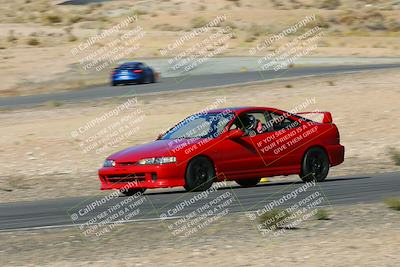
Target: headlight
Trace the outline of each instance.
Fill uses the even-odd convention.
[[[113,160],[105,160],[103,166],[104,167],[114,167],[115,165],[115,161]]]
[[[137,162],[140,165],[157,164],[161,164],[172,163],[176,162],[176,157],[158,157],[154,158],[148,158],[142,159]]]

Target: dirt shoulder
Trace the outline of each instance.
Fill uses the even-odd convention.
[[[145,222],[120,225],[101,239],[96,241],[90,241],[82,238],[78,228],[26,231],[0,233],[0,266],[54,266],[58,267],[71,266],[203,266],[217,265],[222,266],[378,266],[396,266],[400,260],[397,247],[400,240],[399,225],[400,213],[389,209],[382,204],[370,204],[328,208],[329,220],[317,220],[314,216],[305,221],[295,230],[288,230],[277,238],[266,238],[244,214],[228,214],[190,237],[173,236],[164,222]]]
[[[400,57],[399,43],[400,29],[399,3],[395,2],[381,1],[371,4],[361,0],[351,0],[331,1],[319,0],[313,1],[305,0],[287,1],[205,0],[201,2],[192,0],[178,2],[170,1],[135,1],[119,0],[83,5],[56,5],[56,1],[48,0],[33,1],[17,0],[12,2],[2,1],[0,5],[0,50],[2,81],[0,85],[0,96],[15,96],[78,89],[87,86],[107,83],[111,69],[123,61],[147,58],[174,57],[194,46],[198,46],[190,56],[199,56],[200,46],[213,56],[254,56],[265,57],[283,45],[288,44],[307,30],[318,26],[324,36],[315,42],[316,48],[300,56],[331,57]],[[218,16],[225,17],[224,21],[210,30],[213,34],[228,26],[232,35],[220,42],[209,42],[206,47],[202,41],[207,39],[205,35],[185,41],[181,48],[177,49],[166,55],[161,52],[188,33],[205,25]],[[299,31],[274,42],[264,49],[253,54],[248,52],[273,36],[277,35],[306,18],[315,15],[314,19],[308,23]],[[120,44],[114,46],[118,51],[124,51],[121,56],[113,54],[110,49],[101,50],[101,53],[94,53],[102,48],[113,47],[111,43],[138,26],[144,34],[133,43],[126,46]],[[105,53],[114,59],[106,68],[98,70],[84,68],[88,62],[80,64],[87,57],[102,62]],[[136,21],[122,27],[114,34],[92,43],[99,34],[120,24],[134,14],[138,15]],[[70,52],[79,47],[84,47],[85,53],[75,54]],[[91,42],[90,50],[84,45]],[[139,49],[129,50],[137,44]]]
[[[75,104],[65,104],[60,106],[51,104],[35,108],[16,110],[3,110],[0,114],[2,125],[2,132],[0,160],[1,175],[0,182],[0,202],[6,202],[75,196],[91,195],[97,193],[100,185],[97,176],[97,170],[108,155],[127,147],[152,141],[161,132],[190,115],[208,107],[249,106],[269,106],[289,110],[307,101],[316,101],[305,109],[308,111],[318,109],[332,112],[334,121],[340,130],[341,142],[346,148],[345,163],[331,169],[330,176],[383,172],[400,170],[389,157],[389,148],[400,148],[400,142],[398,138],[400,111],[397,107],[400,96],[400,73],[396,70],[386,70],[353,74],[324,76],[269,82],[261,84],[237,87],[174,93],[166,93]],[[94,120],[102,118],[129,100],[132,99],[130,109],[122,111],[116,116],[112,116],[73,137],[75,132],[83,129]],[[104,132],[111,125],[118,130],[123,126],[128,126],[116,139]],[[288,179],[299,179],[295,175]]]

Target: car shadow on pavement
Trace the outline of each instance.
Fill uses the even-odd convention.
[[[293,184],[303,184],[306,182],[300,181],[291,181],[287,182],[273,182],[269,183],[259,184],[253,187],[250,187],[244,188],[239,185],[230,186],[226,186],[218,188],[218,190],[236,189],[247,189],[276,186],[283,186]],[[340,181],[346,182],[344,181],[347,181],[364,179],[373,178],[370,176],[361,176],[359,177],[353,177],[339,178],[341,177],[336,178],[328,179],[321,183],[321,184]],[[147,192],[143,194],[148,195],[160,195],[177,194],[190,193],[195,194],[201,192],[187,192],[183,189],[178,189],[178,190],[163,192]]]

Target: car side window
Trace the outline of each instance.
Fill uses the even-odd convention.
[[[268,112],[267,115],[268,122],[266,123],[268,131],[279,131],[284,129],[289,130],[287,129],[292,129],[297,127],[300,126],[300,123],[285,116],[284,115],[273,112]]]
[[[266,118],[264,112],[260,111],[261,112],[248,112],[240,114],[235,120],[229,129],[230,130],[236,129],[240,129],[245,132],[249,135],[261,134],[267,131],[266,124]]]

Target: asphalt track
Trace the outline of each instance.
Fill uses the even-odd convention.
[[[232,202],[225,207],[229,209],[229,213],[256,211],[266,206],[274,200],[278,201],[292,192],[307,184],[300,182],[278,182],[261,184],[252,188],[242,188],[238,186],[228,186],[223,184],[204,198],[200,197],[201,192],[185,192],[181,189],[163,192],[155,192],[147,191],[144,196],[136,197],[126,197],[120,196],[104,201],[104,194],[94,196],[54,199],[56,200],[44,200],[32,202],[20,202],[0,204],[0,231],[23,230],[46,228],[69,227],[83,225],[106,211],[110,217],[120,210],[125,210],[125,215],[115,218],[112,222],[130,222],[152,220],[159,220],[164,214],[168,218],[175,218],[185,216],[207,204],[216,207],[231,198]],[[391,173],[341,177],[330,177],[324,182],[309,187],[302,193],[284,202],[281,207],[289,207],[317,191],[319,196],[323,196],[323,202],[317,206],[331,206],[361,203],[381,202],[388,197],[400,197],[400,172]],[[99,203],[95,208],[89,208],[93,203]],[[180,209],[182,203],[186,203],[184,208]],[[133,214],[132,216],[124,218],[126,214]],[[135,203],[131,208],[125,209]],[[139,209],[139,213],[133,213]]]
[[[268,80],[331,74],[347,73],[351,72],[395,68],[399,68],[400,64],[371,64],[369,65],[321,66],[292,68],[287,70],[273,71],[260,71],[229,73],[183,76],[162,78],[158,83],[138,85],[122,86],[114,87],[107,85],[84,88],[78,90],[29,96],[4,97],[0,98],[0,107],[15,107],[36,105],[45,103],[49,101],[68,102],[73,102],[91,100],[114,97],[136,95],[161,92],[195,89],[202,89],[220,86],[237,85]]]

